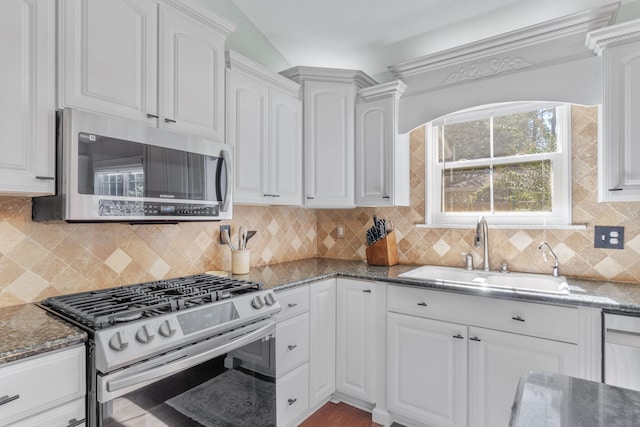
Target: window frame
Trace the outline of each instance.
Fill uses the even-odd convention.
[[[484,216],[489,224],[501,226],[564,226],[571,225],[572,216],[571,179],[571,104],[546,102],[492,104],[454,113],[426,124],[425,135],[425,174],[427,182],[425,186],[425,225],[436,227],[441,226],[450,227],[475,225],[479,216]],[[476,166],[524,163],[550,159],[552,167],[552,212],[467,212],[445,213],[441,212],[442,198],[442,170],[451,166],[465,168]],[[551,153],[530,154],[489,159],[467,160],[438,163],[437,128],[447,120],[458,122],[470,121],[497,115],[512,114],[528,111],[535,108],[548,108],[557,107],[557,136],[558,152]]]

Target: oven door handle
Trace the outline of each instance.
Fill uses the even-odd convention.
[[[197,365],[213,358],[229,352],[252,342],[260,338],[275,332],[275,320],[270,320],[263,326],[255,330],[239,336],[232,337],[228,342],[198,353],[192,355],[186,354],[180,354],[180,351],[172,353],[173,359],[160,365],[155,365],[148,369],[138,373],[128,373],[120,371],[118,374],[124,373],[124,378],[111,380],[107,379],[105,385],[107,393],[112,393],[138,385],[143,386],[166,377],[183,370]],[[133,391],[135,387],[126,391],[126,392]]]

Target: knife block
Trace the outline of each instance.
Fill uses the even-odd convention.
[[[397,245],[394,231],[392,229],[385,238],[379,240],[366,248],[367,263],[370,265],[391,266],[395,265],[399,263],[398,256]]]

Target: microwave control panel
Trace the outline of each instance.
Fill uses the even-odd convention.
[[[99,216],[139,216],[143,217],[150,216],[219,216],[219,206],[214,204],[197,204],[189,203],[157,202],[100,199],[99,202]]]

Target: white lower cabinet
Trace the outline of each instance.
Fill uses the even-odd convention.
[[[393,419],[407,425],[488,427],[508,425],[511,408],[519,380],[526,372],[543,371],[593,379],[590,373],[598,371],[596,366],[582,366],[598,363],[599,339],[592,335],[598,331],[576,325],[579,318],[584,324],[600,315],[597,311],[480,297],[399,286],[389,286],[388,293],[387,338],[387,359],[388,408]],[[548,319],[555,319],[559,322],[555,328],[550,327]]]
[[[377,358],[376,351],[376,309],[380,291],[379,283],[338,278],[337,282],[336,341],[336,391],[368,403],[375,403]]]
[[[303,415],[308,411],[309,405],[309,390],[308,386],[309,376],[309,363],[305,363],[288,374],[278,379],[276,388],[277,398],[277,426],[284,426],[297,425]]]
[[[577,345],[568,343],[480,328],[470,327],[469,332],[469,427],[507,426],[516,389],[520,378],[529,371],[553,372],[573,376],[577,375]]]
[[[0,407],[0,426],[55,426],[84,425],[85,413],[85,354],[84,345],[52,352],[8,364],[0,368],[0,400],[5,401]]]
[[[314,408],[327,401],[335,391],[336,387],[336,279],[330,279],[310,285],[310,364],[309,385],[310,407]]]
[[[388,405],[390,410],[405,417],[435,426],[466,426],[467,417],[467,326],[415,317],[403,314],[388,313]]]

